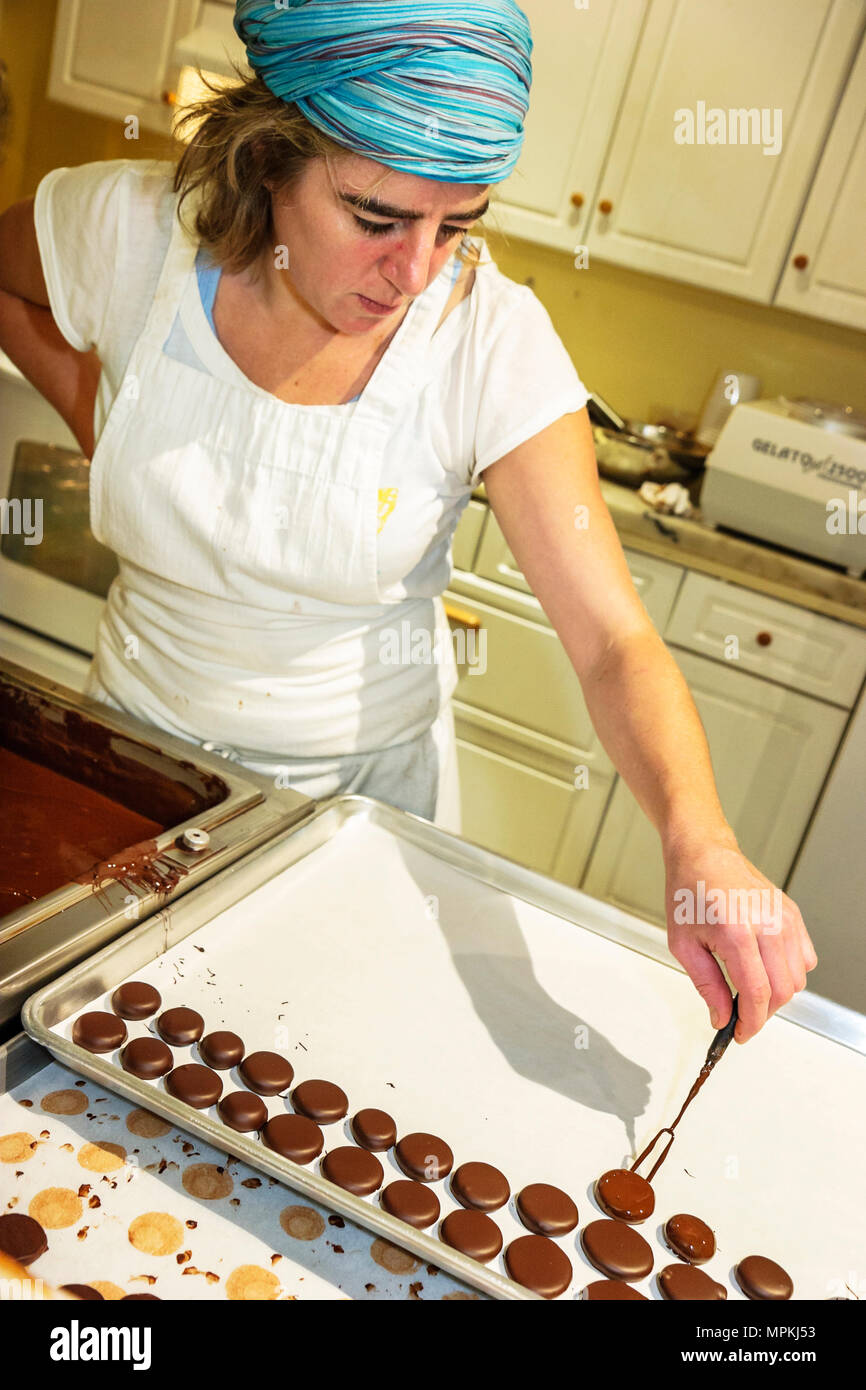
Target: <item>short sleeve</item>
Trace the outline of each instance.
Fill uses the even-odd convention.
[[[54,169],[41,180],[35,193],[34,216],[37,241],[52,314],[63,337],[78,351],[87,351],[100,343],[112,291],[123,212],[121,177],[128,161],[97,161],[75,167]]]
[[[547,311],[529,287],[512,285],[510,302],[486,344],[482,343],[483,356],[475,436],[474,463],[468,482],[476,486],[484,469],[567,413],[581,409],[590,397]]]

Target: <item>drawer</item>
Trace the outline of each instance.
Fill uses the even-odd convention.
[[[664,635],[670,643],[846,708],[852,708],[866,674],[866,632],[798,607],[696,572],[688,572]]]
[[[639,552],[626,549],[625,553],[635,586],[655,627],[661,632],[668,622],[683,572],[679,567]],[[531,594],[530,586],[518,567],[495,517],[491,511],[475,563],[475,573],[486,579]]]
[[[614,781],[613,773],[593,771],[576,786],[574,760],[559,746],[507,726],[505,722],[477,713],[455,701],[454,708],[459,766],[462,836],[524,865],[576,887],[581,878]]]
[[[473,498],[466,507],[455,530],[452,543],[452,556],[454,568],[468,571],[472,570],[479,541],[490,513],[487,505]]]
[[[457,665],[461,673],[455,699],[562,743],[610,767],[591,720],[576,673],[555,630],[549,623],[532,621],[478,600],[444,593],[446,611],[456,627],[478,628],[471,636],[471,663]],[[523,603],[542,612],[536,599],[524,598]]]

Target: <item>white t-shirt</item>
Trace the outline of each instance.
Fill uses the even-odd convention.
[[[168,161],[114,160],[52,170],[39,184],[35,200],[36,231],[52,313],[64,337],[79,352],[96,347],[112,395],[118,389],[134,342],[142,330],[164,258],[176,202],[171,186],[172,165]],[[445,320],[455,346],[442,363],[439,396],[450,449],[445,465],[453,477],[474,488],[486,467],[563,415],[584,407],[589,396],[546,310],[530,288],[505,278],[485,249],[473,291]],[[96,437],[106,414],[103,393],[96,409]],[[232,372],[219,360],[203,364],[206,370]]]
[[[398,410],[382,457],[377,561],[381,621],[420,611],[418,601],[435,599],[449,583],[453,530],[485,468],[564,414],[582,409],[589,397],[545,309],[530,289],[504,277],[480,241],[481,258],[471,293],[450,313],[429,342],[428,371],[409,408]],[[39,184],[35,200],[35,225],[51,309],[63,337],[80,352],[95,347],[103,367],[95,409],[96,440],[122,383],[134,344],[143,330],[167,249],[177,201],[172,185],[173,165],[168,161],[116,160],[53,170]],[[237,613],[251,636],[281,624],[283,710],[290,709],[296,665],[303,653],[303,672],[297,683],[298,707],[290,718],[299,756],[306,748],[344,753],[353,749],[352,709],[382,671],[365,670],[362,652],[373,622],[370,608],[359,608],[311,583],[307,591],[284,575],[245,584],[239,569]],[[196,275],[191,274],[163,351],[202,371],[273,399],[244,376],[217,339],[201,305]],[[218,691],[226,709],[196,714],[196,692],[191,692],[185,724],[169,719],[168,691],[149,689],[147,705],[124,693],[124,707],[187,737],[229,739],[238,689],[247,697],[253,675],[248,654],[232,680],[231,656],[220,652]],[[423,698],[418,676],[394,671],[393,699],[384,703],[375,746],[383,747],[413,737],[434,718],[454,689],[454,663],[439,672],[437,698]],[[272,717],[252,715],[246,698],[243,746],[270,750],[278,727]],[[164,613],[173,606],[172,589],[160,576],[138,573],[143,596],[152,603],[157,588]],[[333,665],[338,651],[345,671],[356,670],[355,693],[337,707]],[[331,636],[310,646],[309,624],[313,618]],[[201,580],[202,614],[218,589]],[[209,639],[202,631],[195,654],[199,662]],[[131,570],[123,578],[133,599],[136,576]],[[176,685],[186,659],[180,651],[173,676]],[[354,402],[321,410],[354,411]],[[290,613],[297,613],[298,632],[289,629]],[[312,671],[313,658],[322,651],[321,670]]]

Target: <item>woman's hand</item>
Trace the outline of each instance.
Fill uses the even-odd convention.
[[[817,956],[797,905],[741,854],[732,833],[729,840],[711,839],[665,847],[667,928],[669,947],[708,1006],[712,1026],[718,1029],[730,1020],[732,995],[715,956],[723,963],[739,997],[735,1042],[743,1043],[756,1034],[767,1020],[806,985],[806,974],[817,965]]]

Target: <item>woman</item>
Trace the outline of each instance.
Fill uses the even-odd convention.
[[[255,75],[195,111],[196,130],[177,166],[122,160],[54,171],[0,220],[0,344],[67,420],[92,462],[92,529],[120,557],[88,686],[90,694],[316,796],[360,791],[457,828],[454,731],[449,702],[457,677],[440,595],[448,580],[450,535],[480,476],[517,560],[566,647],[602,742],[661,836],[666,866],[670,947],[707,1003],[714,1028],[730,1018],[731,994],[715,955],[741,994],[737,1041],[747,1040],[800,988],[817,959],[797,907],[783,895],[775,921],[723,909],[716,922],[679,921],[682,890],[729,904],[773,886],[742,854],[717,798],[704,732],[684,681],[638,599],[598,483],[584,389],[544,310],[528,288],[508,282],[469,231],[519,156],[531,80],[529,24],[513,0],[473,4],[294,0],[286,6],[238,0],[235,21]],[[410,636],[400,649],[437,658],[390,660],[395,632]]]

